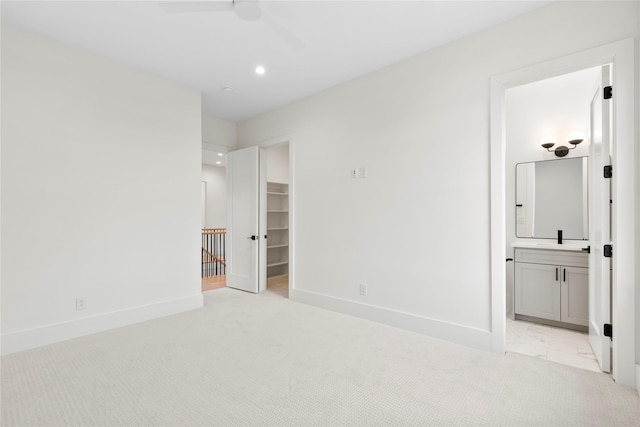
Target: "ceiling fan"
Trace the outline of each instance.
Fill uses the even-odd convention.
[[[232,11],[239,18],[246,21],[256,21],[261,20],[266,24],[286,43],[296,50],[300,50],[304,47],[304,43],[294,34],[283,25],[280,21],[260,7],[261,0],[226,0],[222,1],[159,1],[159,6],[168,13],[187,13],[206,12],[213,11],[217,12]]]

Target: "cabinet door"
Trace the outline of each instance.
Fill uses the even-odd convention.
[[[559,321],[561,317],[560,296],[560,267],[551,265],[522,263],[516,261],[514,270],[515,274],[515,288],[514,292],[515,302],[515,313],[547,319]]]
[[[564,322],[586,326],[588,326],[588,321],[589,315],[588,311],[589,281],[587,268],[571,267],[562,267],[561,304],[561,320]]]

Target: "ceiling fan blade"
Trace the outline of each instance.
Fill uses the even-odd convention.
[[[284,26],[280,21],[270,14],[266,13],[266,11],[263,11],[262,16],[262,20],[279,36],[289,45],[295,50],[302,50],[305,46],[304,42]]]
[[[234,4],[232,0],[227,0],[223,1],[161,1],[157,3],[166,13],[190,13],[197,12],[220,11],[234,10]]]
[[[233,4],[236,15],[240,18],[246,21],[255,21],[259,19],[262,15],[258,0],[234,0]]]

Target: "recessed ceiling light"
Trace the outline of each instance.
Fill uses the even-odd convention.
[[[264,67],[262,66],[257,66],[255,70],[256,73],[260,75],[261,75],[265,74],[266,71]]]
[[[226,86],[222,88],[222,92],[223,91],[227,93],[231,93],[233,90],[234,89],[230,86]]]
[[[216,164],[219,165],[221,164],[221,161],[217,161]]]
[[[220,156],[223,156],[223,153],[219,153],[216,155]]]

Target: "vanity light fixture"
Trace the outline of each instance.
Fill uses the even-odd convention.
[[[577,145],[581,143],[584,139],[584,135],[579,132],[572,132],[568,137],[568,144],[572,144],[572,147],[568,147],[564,145],[561,145],[552,150],[551,148],[556,144],[556,139],[552,136],[547,136],[541,139],[541,146],[546,149],[550,152],[554,152],[557,157],[564,157],[568,154],[570,150],[575,149]]]

